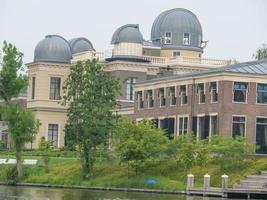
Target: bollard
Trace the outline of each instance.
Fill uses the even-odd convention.
[[[222,180],[222,189],[224,190],[228,188],[228,176],[225,174],[221,176]]]
[[[194,175],[192,174],[188,174],[187,177],[187,188],[193,188],[194,186]]]
[[[207,190],[210,186],[210,175],[209,174],[205,174],[204,177],[204,189]]]

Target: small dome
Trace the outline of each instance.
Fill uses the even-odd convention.
[[[143,42],[143,37],[140,31],[139,30],[139,25],[137,24],[128,24],[123,26],[122,26],[115,31],[112,37],[111,45],[112,44],[116,44],[121,42],[130,43],[137,43],[142,44]]]
[[[94,48],[92,44],[88,39],[83,37],[78,37],[80,38],[74,38],[69,41],[70,46],[71,48],[72,54],[88,51],[92,51],[93,50],[94,52]]]
[[[39,42],[35,48],[34,57],[34,62],[49,62],[66,63],[70,63],[71,57],[72,59],[70,46],[67,40],[62,37],[58,35],[47,35],[44,39]]]
[[[197,51],[202,52],[201,41],[202,43],[202,30],[201,25],[195,14],[190,11],[186,9],[180,8],[176,8],[174,9],[168,10],[161,13],[155,20],[152,26],[151,35],[151,39],[154,44],[162,47],[162,49],[181,49]],[[161,39],[166,39],[166,37],[171,37],[171,41],[165,42]],[[190,38],[187,40],[185,39]]]

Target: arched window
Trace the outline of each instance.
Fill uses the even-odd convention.
[[[134,100],[134,97],[133,84],[136,83],[136,78],[130,77],[126,80],[126,99],[129,100]]]

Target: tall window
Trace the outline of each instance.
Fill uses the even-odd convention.
[[[199,103],[205,103],[205,87],[204,83],[200,83],[199,85],[198,83],[198,89]]]
[[[138,105],[138,109],[143,109],[144,107],[143,92],[142,91],[138,91],[137,94]]]
[[[247,97],[248,83],[242,82],[234,82],[233,91],[234,98],[234,102],[245,102],[247,101]]]
[[[148,108],[152,108],[154,105],[153,95],[153,91],[151,90],[147,90],[147,102]]]
[[[256,118],[256,149],[256,153],[266,154],[267,152],[267,118]]]
[[[167,44],[171,44],[172,42],[172,33],[170,32],[165,32],[165,39],[164,43]]]
[[[179,130],[179,135],[183,135],[187,133],[188,131],[188,117],[186,116],[181,116],[177,119],[179,120],[179,128],[178,132]]]
[[[58,124],[49,124],[48,127],[48,139],[50,142],[51,140],[54,147],[58,147]]]
[[[257,85],[257,103],[263,104],[267,104],[267,84],[264,84],[260,83],[258,84]]]
[[[159,99],[159,103],[160,107],[162,107],[166,105],[165,94],[165,89],[163,88],[159,88],[159,91],[158,95]]]
[[[133,84],[136,83],[136,78],[133,78],[131,77],[127,79],[126,82],[126,99],[129,100],[133,100],[134,96],[133,98],[134,95]]]
[[[171,86],[173,87],[169,87],[169,91],[170,101],[170,105],[176,105],[176,93],[175,86]]]
[[[50,99],[52,100],[56,100],[60,99],[60,92],[61,78],[57,77],[51,77],[50,80]]]
[[[211,82],[210,85],[211,100],[212,103],[219,101],[218,100],[217,86],[217,82]]]
[[[218,134],[218,116],[216,115],[211,115],[210,118],[210,136]]]
[[[245,117],[235,116],[233,116],[232,123],[232,137],[235,138],[237,136],[245,136],[245,131],[246,121]]]
[[[31,98],[34,99],[35,99],[35,85],[36,77],[32,77],[32,94]]]
[[[181,105],[186,105],[187,103],[187,90],[186,85],[181,85],[180,88],[180,95]]]
[[[188,33],[184,33],[183,36],[183,44],[186,45],[190,45],[190,34]]]
[[[206,138],[208,133],[206,133],[205,126],[205,116],[198,116],[197,119],[197,138],[200,139],[204,139]]]

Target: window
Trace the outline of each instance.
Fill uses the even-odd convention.
[[[204,83],[200,83],[199,85],[198,83],[198,91],[199,99],[199,103],[205,103],[205,87]]]
[[[148,108],[152,108],[154,105],[153,95],[153,91],[152,90],[148,90],[147,93],[147,100]]]
[[[197,119],[197,138],[201,139],[205,139],[205,116],[199,116]]]
[[[234,102],[246,102],[247,100],[247,95],[248,83],[240,82],[234,82],[233,95],[234,93]]]
[[[172,33],[170,32],[165,32],[165,39],[164,43],[167,44],[171,44],[172,42]]]
[[[164,130],[165,130],[166,135],[169,139],[173,139],[174,135],[175,125],[175,118],[173,117],[169,117],[171,118],[167,118],[159,119],[159,128],[163,129]]]
[[[159,91],[159,95],[158,93],[159,99],[159,103],[160,107],[162,107],[166,105],[165,96],[165,89],[164,88],[160,88]]]
[[[184,33],[183,36],[183,44],[186,45],[190,45],[190,34],[188,33]]]
[[[211,82],[210,85],[211,101],[213,103],[218,101],[217,86],[217,82]]]
[[[141,91],[137,92],[138,107],[138,109],[143,109],[144,107],[143,93],[144,92]]]
[[[131,78],[133,77],[129,78],[126,80],[126,99],[129,100],[133,100],[134,92],[133,88],[133,84],[136,83],[136,78]]]
[[[267,117],[263,117],[259,118],[256,118],[256,153],[265,154],[267,154]]]
[[[209,134],[210,136],[218,134],[218,116],[216,115],[211,115],[210,118],[210,134]]]
[[[257,103],[263,104],[267,104],[267,84],[259,84],[261,83],[257,84]]]
[[[59,100],[60,98],[60,92],[61,78],[57,77],[51,77],[50,80],[50,99],[53,100]]]
[[[235,138],[237,136],[245,136],[245,131],[246,121],[245,117],[235,116],[233,116],[232,123],[232,137]]]
[[[51,140],[54,147],[58,147],[58,124],[49,124],[48,127],[48,139],[50,142]]]
[[[173,53],[173,57],[177,57],[180,56],[180,52],[178,51],[174,51]]]
[[[180,91],[181,105],[186,105],[187,103],[187,90],[186,85],[181,85],[180,87]]]
[[[176,91],[174,86],[173,86],[169,88],[170,103],[171,106],[176,105]]]
[[[188,131],[188,117],[186,116],[181,116],[178,118],[179,122],[179,126],[178,133],[179,135],[183,135],[187,133]]]
[[[36,77],[32,77],[32,94],[31,99],[35,99],[35,85]]]

